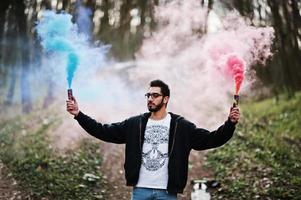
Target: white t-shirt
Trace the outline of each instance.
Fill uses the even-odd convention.
[[[139,175],[139,179],[136,187],[140,187],[160,189],[166,189],[168,180],[168,163],[169,159],[168,154],[168,146],[170,123],[171,117],[169,113],[165,118],[161,120],[156,120],[148,119],[145,132],[144,138],[144,142],[142,152],[142,161]]]

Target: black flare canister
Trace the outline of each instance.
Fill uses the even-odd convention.
[[[67,90],[68,96],[68,100],[72,100],[73,95],[72,90],[73,89],[69,89]]]
[[[239,95],[234,95],[234,98],[235,102],[233,103],[233,107],[236,107],[238,105],[240,97]]]

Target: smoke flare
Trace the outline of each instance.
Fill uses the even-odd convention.
[[[38,23],[37,28],[37,32],[41,39],[41,43],[45,50],[49,53],[61,53],[65,55],[67,59],[67,65],[66,69],[67,73],[67,79],[69,88],[71,88],[72,80],[74,76],[74,73],[79,63],[79,57],[76,51],[76,44],[72,43],[72,38],[77,37],[77,26],[71,22],[72,17],[70,14],[64,13],[57,14],[52,11],[44,11],[43,15],[43,19]]]
[[[238,95],[241,85],[244,79],[244,75],[245,69],[243,60],[242,60],[235,56],[230,56],[227,61],[226,67],[227,73],[231,75],[234,78],[235,82],[235,86],[236,86],[235,90],[235,94]]]

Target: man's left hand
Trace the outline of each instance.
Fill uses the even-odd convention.
[[[230,111],[229,118],[231,122],[236,124],[239,120],[240,116],[239,108],[237,107],[231,107]]]

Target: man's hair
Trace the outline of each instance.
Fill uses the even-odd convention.
[[[150,87],[160,87],[161,89],[162,95],[164,96],[168,96],[168,97],[170,96],[170,92],[169,87],[167,84],[160,80],[154,80],[150,82]]]

